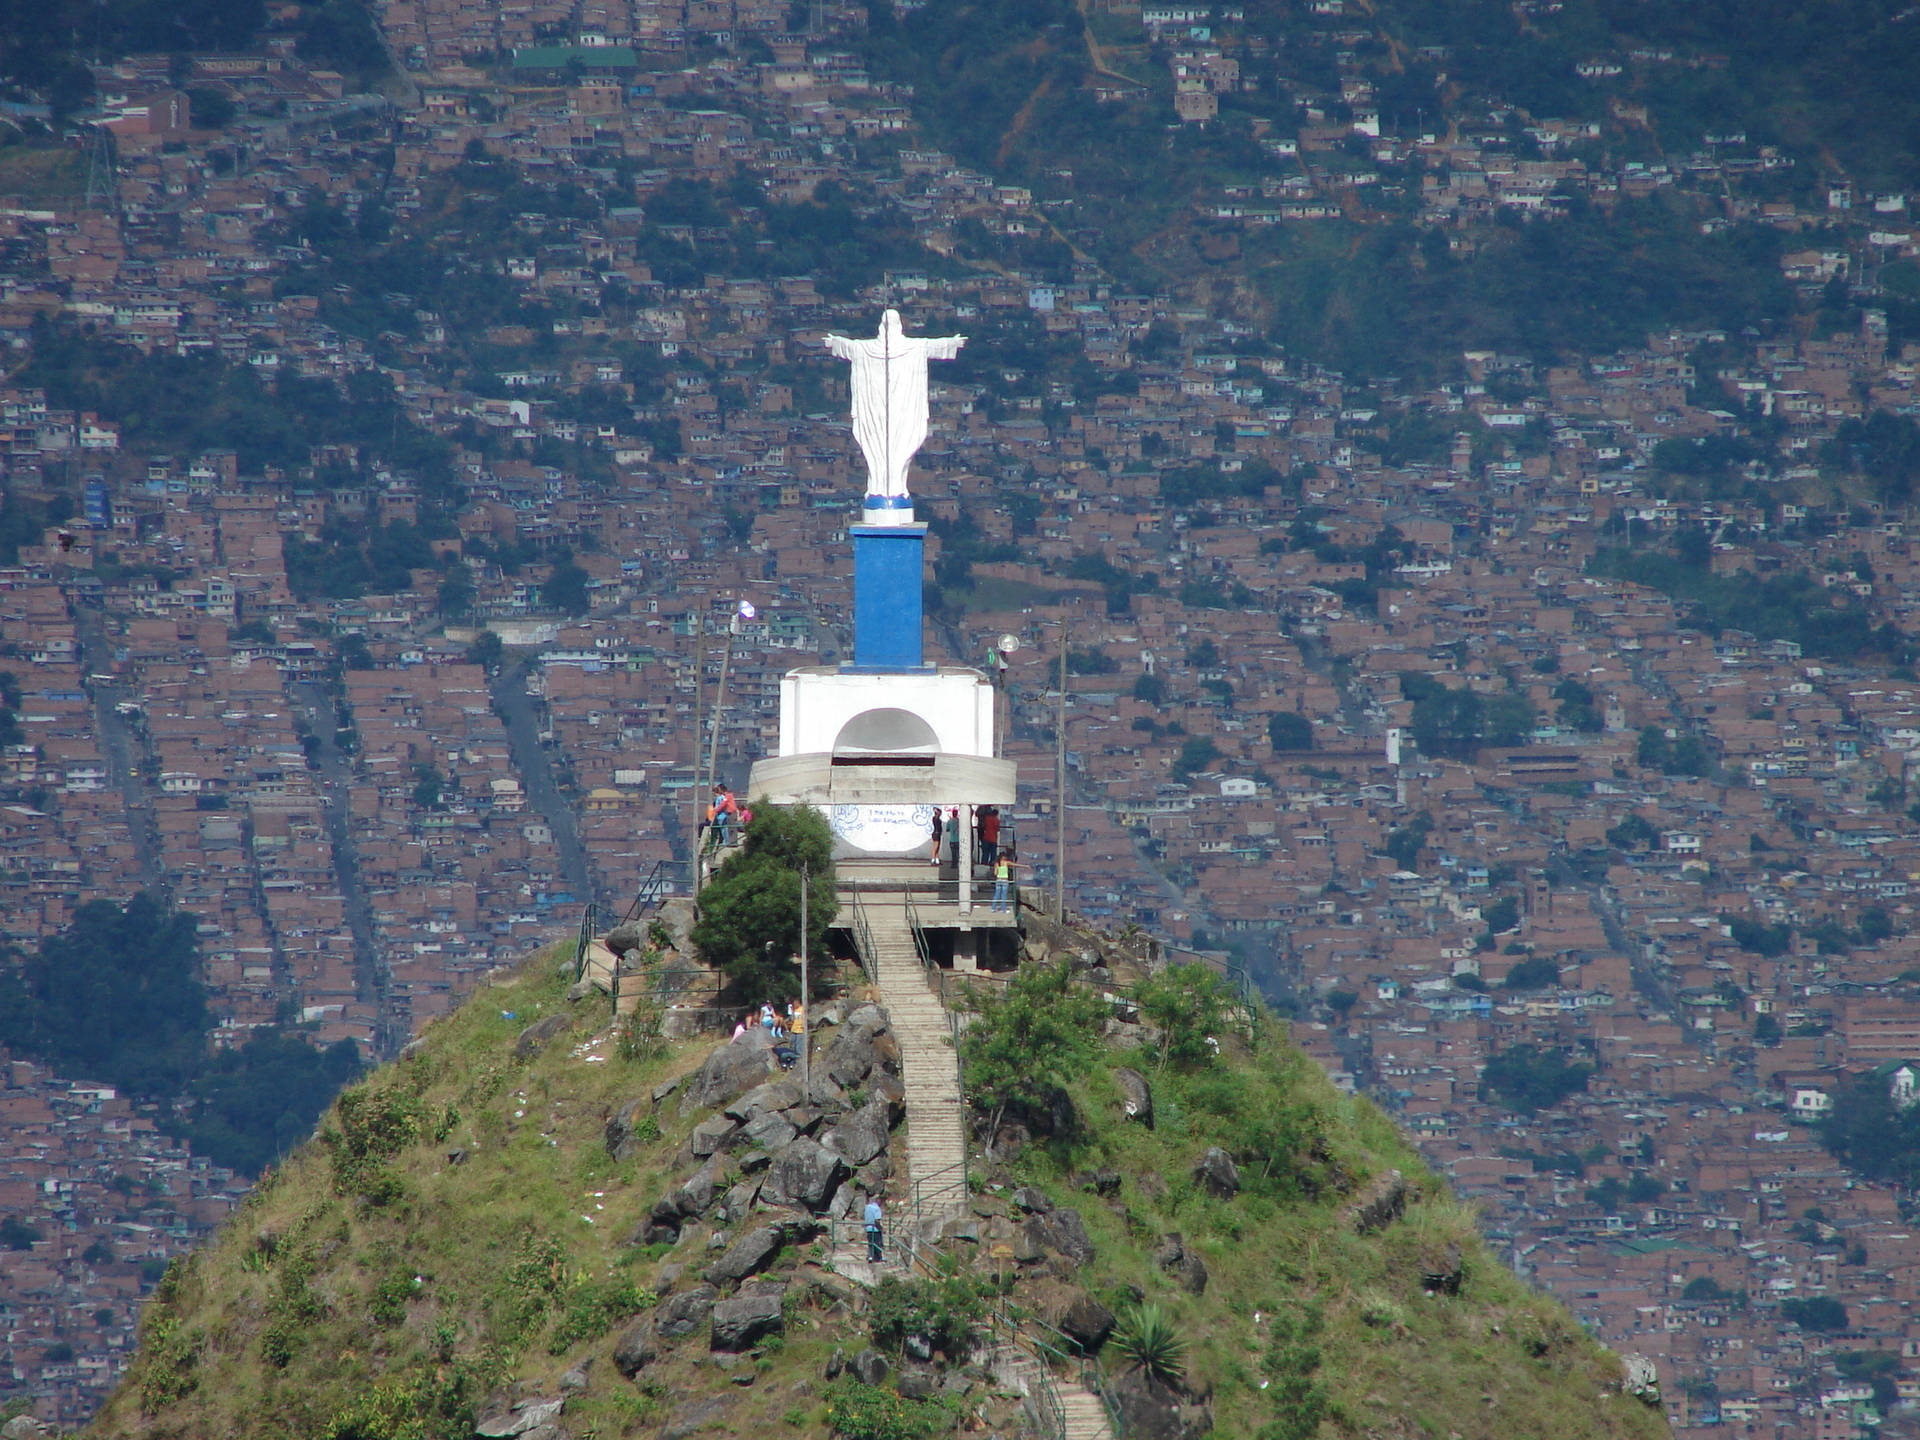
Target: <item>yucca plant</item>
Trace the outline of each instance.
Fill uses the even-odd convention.
[[[1177,1386],[1184,1380],[1186,1343],[1179,1335],[1172,1320],[1156,1304],[1141,1304],[1129,1308],[1118,1320],[1110,1343],[1118,1354],[1149,1377],[1169,1386]]]

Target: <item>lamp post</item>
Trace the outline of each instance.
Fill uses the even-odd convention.
[[[808,930],[810,875],[810,865],[803,861],[801,872],[799,956],[801,976],[801,1014],[803,1022],[799,1039],[799,1063],[803,1104],[810,1093],[809,1074],[809,1059],[811,1028],[811,1017],[808,1010],[810,1002]]]

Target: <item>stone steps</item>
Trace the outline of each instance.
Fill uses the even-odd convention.
[[[945,1010],[930,989],[904,911],[882,904],[868,911],[869,960],[902,1053],[902,1074],[907,1106],[907,1169],[910,1199],[916,1199],[922,1211],[951,1213],[963,1208],[967,1197],[964,1182],[966,1124],[958,1063]]]
[[[923,1215],[928,1221],[965,1213],[969,1197],[964,1183],[967,1121],[959,1064],[947,1011],[930,987],[903,910],[880,903],[867,910],[869,949],[867,956],[901,1050],[906,1106],[907,1174]],[[1100,1399],[1075,1381],[1046,1373],[1035,1355],[1004,1343],[992,1351],[992,1367],[1004,1386],[1032,1398],[1048,1385],[1061,1406],[1063,1428],[1045,1431],[1051,1440],[1114,1440]],[[857,1235],[841,1239],[834,1252],[834,1270],[861,1284],[873,1285],[882,1273],[904,1274],[891,1235],[881,1267],[866,1262],[864,1239]]]

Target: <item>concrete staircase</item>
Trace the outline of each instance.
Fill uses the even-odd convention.
[[[902,1053],[903,1081],[906,1093],[909,1205],[924,1225],[965,1213],[969,1196],[965,1184],[966,1117],[959,1068],[946,1011],[930,987],[902,904],[882,899],[862,904],[872,954],[865,957],[872,969]]]
[[[879,988],[901,1050],[907,1113],[907,1164],[909,1188],[907,1213],[892,1214],[885,1258],[878,1266],[867,1262],[864,1237],[851,1221],[839,1229],[831,1261],[834,1272],[865,1286],[875,1285],[884,1274],[908,1275],[899,1230],[918,1221],[923,1242],[937,1242],[942,1221],[968,1213],[969,1196],[965,1183],[966,1114],[959,1065],[945,1009],[930,987],[903,905],[896,896],[875,896],[860,901],[865,927],[854,932]],[[1050,1373],[1033,1352],[1002,1340],[991,1352],[988,1363],[1004,1388],[1024,1396],[1047,1440],[1116,1440],[1104,1406],[1095,1394],[1073,1380]]]
[[[1038,1358],[1023,1348],[1003,1342],[993,1350],[989,1363],[998,1385],[1025,1397],[1040,1432],[1057,1440],[1115,1440],[1107,1411],[1097,1396],[1078,1382],[1049,1372]]]

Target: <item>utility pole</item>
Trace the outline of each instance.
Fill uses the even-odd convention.
[[[804,1024],[800,1036],[799,1059],[800,1079],[803,1101],[810,1094],[809,1073],[809,1058],[812,1018],[809,1012],[810,1001],[808,931],[810,872],[809,863],[803,862],[801,872],[799,953],[802,988],[800,1004]]]
[[[1055,921],[1063,926],[1065,919],[1066,851],[1066,732],[1068,651],[1069,645],[1068,628],[1063,618],[1061,625],[1059,667],[1059,698],[1056,723],[1056,877]]]
[[[695,833],[692,849],[692,884],[695,896],[700,892],[702,880],[702,864],[701,849],[705,836],[701,824],[704,814],[705,796],[700,783],[700,745],[703,734],[704,684],[704,613],[696,608],[694,615],[694,666],[696,683],[695,714],[693,729],[694,750],[693,765],[695,813],[693,819]]]
[[[717,772],[717,747],[726,695],[726,689],[734,638],[739,629],[739,619],[737,615],[730,621],[718,684],[708,749],[706,787],[711,791]]]

